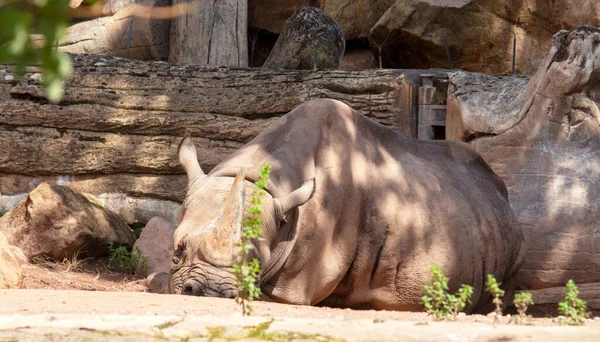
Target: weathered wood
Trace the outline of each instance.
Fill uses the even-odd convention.
[[[42,181],[69,185],[75,190],[96,196],[110,209],[120,212],[128,223],[143,224],[161,205],[168,214],[183,198],[186,180],[177,158],[177,148],[182,136],[187,133],[193,136],[203,169],[208,171],[233,151],[251,139],[275,120],[309,99],[326,97],[340,100],[383,124],[414,137],[416,133],[417,88],[420,83],[420,70],[306,71],[220,68],[129,60],[115,57],[74,55],[74,76],[65,82],[66,93],[60,105],[49,105],[39,82],[30,75],[41,70],[32,66],[22,80],[11,80],[9,68],[0,65],[0,213],[4,212]],[[438,76],[444,77],[446,73],[438,72]]]
[[[0,172],[11,174],[36,175],[68,174],[106,174],[135,172],[139,173],[172,174],[183,173],[176,156],[180,138],[173,136],[124,135],[109,133],[102,133],[79,130],[68,130],[40,127],[15,127],[0,125]],[[243,144],[235,142],[194,138],[198,151],[198,157],[201,165],[207,169],[211,169],[221,160]]]
[[[59,42],[58,51],[72,53],[105,54],[123,57],[127,56],[127,51],[129,46],[129,58],[144,60],[166,60],[169,52],[170,30],[170,18],[163,16],[164,8],[171,5],[171,0],[146,0],[138,1],[139,5],[123,8],[112,16],[99,18],[74,24],[68,28],[67,33]],[[34,44],[41,44],[44,36],[38,35],[32,35]]]
[[[193,0],[174,0],[172,5],[185,8],[184,12],[172,19],[169,61],[180,63],[193,63],[202,65],[217,66],[242,67],[248,67],[247,27],[247,17],[248,7],[247,0],[217,0],[213,1]]]
[[[118,193],[134,197],[144,197],[168,200],[178,202],[182,202],[184,197],[187,183],[187,175],[164,175],[142,174],[118,173],[120,174],[98,175],[73,175],[45,176],[33,176],[10,174],[0,174],[0,194],[3,196],[13,196],[18,195],[32,191],[35,187],[43,182],[56,183],[62,185],[67,185],[76,191],[88,194],[97,195]]]
[[[75,56],[75,74],[66,84],[66,93],[60,105],[51,105],[43,100],[43,89],[32,81],[18,83],[9,87],[10,96],[0,96],[0,106],[5,109],[0,113],[0,146],[7,146],[0,149],[0,172],[28,175],[66,175],[132,173],[168,174],[182,172],[175,155],[179,137],[188,132],[195,136],[201,165],[209,170],[228,154],[256,135],[274,120],[309,99],[327,97],[342,100],[354,108],[382,123],[414,136],[412,109],[416,92],[409,91],[417,83],[410,81],[420,71],[408,72],[397,70],[343,71],[336,70],[316,72],[287,71],[283,72],[247,69],[204,68],[197,66],[180,66],[164,63],[146,63],[106,57],[97,66],[98,58],[89,56]]]
[[[536,305],[551,304],[556,304],[563,300],[565,287],[553,287],[544,289],[527,291],[532,294],[532,298]],[[600,310],[600,283],[596,282],[597,283],[587,283],[577,284],[580,292],[579,298],[586,300],[588,305],[588,308],[594,310]]]

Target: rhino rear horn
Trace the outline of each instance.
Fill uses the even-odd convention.
[[[200,175],[206,175],[201,168],[197,158],[197,152],[194,144],[192,140],[188,135],[182,141],[179,146],[178,151],[179,160],[189,178]]]
[[[221,207],[215,224],[215,228],[204,240],[205,253],[204,257],[212,264],[216,266],[231,266],[238,260],[240,248],[238,244],[241,240],[242,228],[242,221],[244,212],[245,194],[245,169],[242,169],[237,175],[230,191]]]
[[[274,199],[275,206],[279,216],[282,220],[286,221],[286,214],[292,209],[301,205],[302,205],[312,198],[315,190],[315,182],[314,178],[304,182],[303,185],[289,194],[281,198]]]

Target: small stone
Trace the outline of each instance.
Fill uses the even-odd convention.
[[[8,81],[14,80],[14,76],[9,74],[10,75],[7,75],[3,78]]]
[[[43,76],[39,73],[35,73],[31,75],[30,78],[32,80],[40,83],[43,82]]]
[[[375,318],[373,321],[373,323],[381,323],[385,322],[385,320],[380,318]]]
[[[104,66],[108,65],[104,62],[98,62],[93,65],[95,66]]]

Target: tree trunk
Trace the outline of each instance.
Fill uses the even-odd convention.
[[[74,24],[68,28],[66,36],[59,41],[58,50],[68,53],[105,54],[143,60],[166,60],[168,56],[171,23],[169,18],[164,15],[171,3],[171,0],[144,0],[138,5],[126,8],[112,16],[99,18]],[[32,35],[34,44],[41,44],[44,38],[40,35]]]
[[[187,63],[212,66],[248,67],[247,34],[247,0],[173,0],[173,7],[183,9],[182,13],[172,19],[172,23],[170,44],[169,61],[179,63]]]
[[[92,56],[75,55],[74,60],[74,75],[65,83],[66,92],[61,104],[53,105],[45,101],[43,88],[27,73],[22,81],[10,81],[3,70],[8,68],[0,65],[0,185],[0,215],[42,180],[69,185],[78,191],[107,198],[104,205],[113,210],[108,203],[118,203],[117,212],[132,208],[136,210],[127,221],[142,224],[158,206],[156,200],[164,201],[166,208],[183,199],[187,179],[177,159],[177,148],[182,136],[187,133],[191,134],[197,146],[199,160],[206,173],[232,152],[253,138],[270,124],[302,103],[313,98],[331,98],[340,100],[381,123],[414,137],[416,130],[416,111],[420,70],[379,70],[350,71],[334,70],[316,72],[213,68]],[[123,194],[129,197],[125,202],[115,200],[113,194]],[[39,72],[39,68],[31,67],[29,72]]]

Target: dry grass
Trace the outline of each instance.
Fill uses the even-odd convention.
[[[31,263],[52,270],[65,272],[66,273],[72,271],[83,271],[83,266],[87,260],[90,260],[91,258],[82,259],[79,257],[81,250],[79,250],[71,256],[65,258],[61,261],[56,260],[51,258],[47,256],[35,256],[31,258]]]

